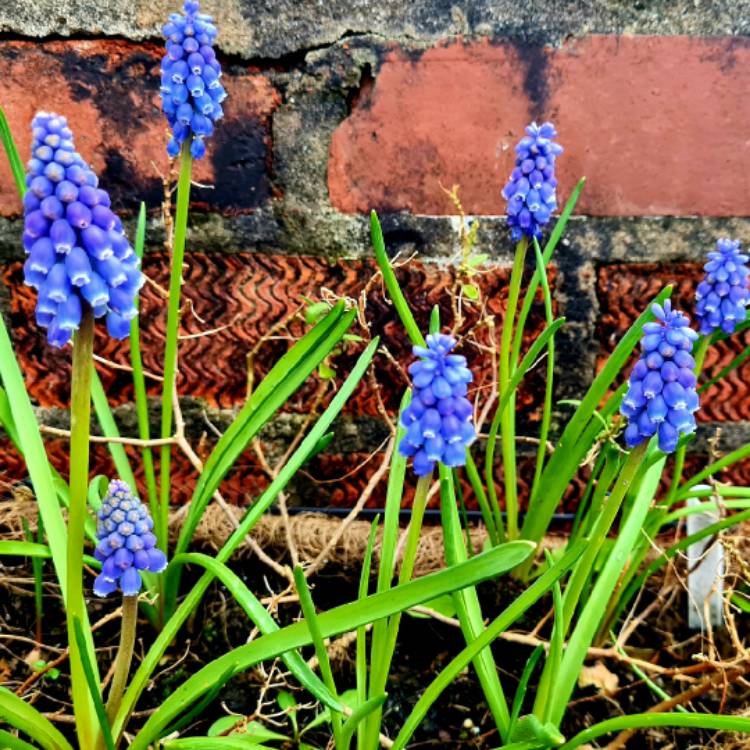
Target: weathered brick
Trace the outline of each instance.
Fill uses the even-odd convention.
[[[703,274],[700,264],[684,263],[671,265],[641,264],[604,266],[599,270],[598,291],[600,303],[600,316],[597,334],[601,347],[599,360],[601,364],[650,300],[667,284],[674,284],[672,299],[675,305],[693,317],[695,304],[695,289]],[[701,397],[701,408],[697,415],[698,420],[706,422],[750,421],[750,361],[746,361],[718,383],[710,387]],[[703,377],[711,378],[732,361],[750,342],[750,330],[735,335],[711,347],[707,353]]]
[[[513,147],[529,119],[554,119],[567,152],[560,160],[561,193],[566,196],[579,176],[589,178],[578,212],[604,216],[651,215],[747,215],[750,211],[747,184],[750,156],[744,124],[750,119],[750,100],[738,94],[750,86],[750,46],[745,39],[638,36],[591,36],[569,41],[559,48],[526,46],[505,42],[448,43],[417,53],[396,48],[386,55],[369,96],[362,98],[333,135],[328,178],[332,204],[344,212],[364,212],[372,208],[430,214],[452,213],[452,207],[440,186],[459,182],[465,210],[477,214],[500,214],[505,208],[499,193],[512,166]]]
[[[165,150],[168,128],[159,108],[160,50],[156,45],[135,45],[118,41],[91,41],[35,43],[0,41],[0,99],[23,160],[29,157],[31,120],[37,110],[51,110],[67,116],[74,131],[79,152],[93,167],[118,208],[134,208],[141,199],[154,206],[163,200],[162,175],[168,173],[169,163]],[[194,179],[214,188],[193,188],[193,202],[213,209],[243,211],[260,205],[269,197],[269,118],[280,98],[265,75],[243,71],[226,74],[225,81],[229,95],[225,109],[226,115],[209,146],[207,158],[196,163]],[[6,159],[0,159],[0,216],[19,214],[20,204]]]

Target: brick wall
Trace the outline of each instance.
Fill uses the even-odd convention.
[[[221,426],[244,396],[247,354],[268,328],[321,286],[355,297],[371,275],[366,212],[375,207],[381,214],[389,251],[418,254],[401,278],[423,321],[433,303],[445,305],[452,272],[439,262],[456,252],[454,210],[441,186],[460,185],[465,210],[481,219],[479,243],[493,260],[482,289],[500,313],[512,246],[505,230],[500,195],[522,127],[531,119],[554,119],[566,150],[559,163],[563,199],[582,174],[589,180],[555,264],[553,286],[557,311],[567,317],[557,377],[557,397],[579,396],[614,343],[660,284],[676,281],[678,297],[689,310],[703,255],[725,234],[750,243],[750,98],[750,2],[589,2],[477,0],[471,2],[332,0],[323,4],[306,1],[203,0],[217,19],[227,90],[226,116],[197,171],[189,238],[186,294],[200,317],[223,331],[186,342],[180,385],[195,436],[205,430],[204,409]],[[0,7],[0,98],[24,156],[29,146],[29,122],[36,109],[54,109],[69,116],[81,152],[97,170],[123,216],[130,217],[141,199],[150,207],[147,272],[158,281],[167,278],[158,209],[166,170],[165,127],[158,108],[159,23],[176,4],[162,0],[5,0]],[[27,322],[34,301],[20,282],[20,208],[5,161],[0,159],[0,256],[4,281],[0,303],[12,327],[29,387],[47,421],[65,424],[67,356],[51,352]],[[335,480],[357,465],[385,436],[373,394],[364,385],[351,402],[330,453],[318,459],[313,474]],[[749,365],[708,395],[691,461],[698,463],[720,426],[722,450],[750,439]],[[301,502],[351,504],[373,470],[372,463],[344,481],[315,487],[300,481],[296,494]],[[157,295],[145,295],[145,364],[156,372],[165,316]],[[132,427],[131,387],[121,372],[102,372],[125,431]],[[228,481],[227,493],[238,502],[264,482],[250,453]],[[373,325],[403,358],[406,354],[391,308],[377,298],[372,305]],[[707,365],[714,373],[750,342],[740,337],[712,352]],[[311,394],[305,390],[268,436],[284,435]],[[532,427],[538,387],[532,379],[520,400],[524,424]],[[0,445],[7,480],[23,476],[21,463]],[[387,376],[386,407],[394,409],[401,385],[396,370]],[[176,501],[189,495],[193,472],[185,465],[178,473]],[[255,362],[260,376],[280,351],[270,345]],[[102,338],[99,352],[116,360],[124,352]],[[63,466],[66,446],[53,441],[49,452]],[[107,454],[97,451],[97,471],[107,471]],[[203,330],[197,319],[187,320],[185,334]]]

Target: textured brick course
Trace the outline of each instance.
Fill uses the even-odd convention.
[[[519,46],[504,41],[452,42],[416,53],[394,47],[386,56],[372,89],[333,134],[328,178],[332,204],[344,212],[366,212],[371,207],[438,215],[453,211],[440,186],[460,183],[465,210],[477,214],[499,214],[504,208],[499,193],[512,166],[513,147],[531,118],[555,120],[566,151],[559,161],[562,194],[566,196],[581,175],[590,180],[579,204],[579,212],[603,216],[654,215],[747,215],[750,211],[748,184],[750,149],[744,124],[750,119],[750,100],[737,94],[750,86],[750,48],[744,39],[635,36],[591,36],[569,41],[560,48]]]
[[[184,272],[184,309],[180,358],[179,392],[219,407],[232,407],[244,401],[247,389],[247,356],[274,325],[304,307],[304,298],[318,298],[325,287],[339,297],[357,299],[376,271],[374,262],[353,260],[328,261],[312,257],[251,254],[209,255],[194,253],[188,257]],[[30,324],[37,294],[22,283],[22,265],[14,264],[5,271],[5,281],[10,291],[10,320],[13,338],[30,395],[41,407],[66,407],[69,399],[69,350],[55,350],[47,345],[43,334]],[[412,262],[397,271],[421,328],[426,329],[432,307],[439,304],[446,327],[452,320],[449,295],[455,276],[454,271],[431,264]],[[142,343],[144,368],[159,375],[165,334],[166,307],[155,285],[147,284],[142,293]],[[411,360],[410,345],[393,307],[375,284],[366,312],[373,335],[381,335],[384,343],[404,367]],[[477,278],[489,311],[500,316],[506,304],[509,269],[495,266]],[[397,411],[406,383],[399,368],[384,357],[377,365],[385,406],[392,412]],[[280,331],[275,339],[264,343],[254,358],[254,375],[256,384],[290,346],[285,333]],[[121,370],[101,369],[103,382],[113,404],[121,404],[133,399],[131,377]],[[543,378],[540,367],[529,376],[518,400],[522,415],[532,419],[541,399]],[[376,394],[363,382],[345,408],[350,414],[379,416]],[[99,325],[95,353],[109,359],[127,362],[127,343],[110,340]],[[168,266],[163,255],[147,255],[144,272],[162,289],[168,284]],[[312,378],[290,402],[288,409],[305,414],[318,385]],[[360,349],[350,347],[333,362],[343,375],[349,372]],[[526,342],[544,327],[540,301],[529,320]],[[484,353],[474,346],[463,347],[472,365],[485,363]],[[487,367],[477,367],[477,388],[487,387],[491,373]],[[297,315],[288,328],[292,336],[300,337],[306,328]],[[476,321],[476,308],[466,307],[465,331]]]
[[[74,131],[79,152],[93,167],[119,207],[135,208],[141,199],[154,206],[163,200],[162,176],[170,168],[166,154],[167,128],[158,103],[161,49],[155,45],[134,45],[123,41],[91,41],[35,43],[0,41],[0,98],[23,161],[30,157],[30,123],[37,110],[51,110],[67,116]],[[193,203],[213,209],[243,211],[262,204],[269,196],[269,118],[280,98],[264,75],[242,71],[224,76],[228,94],[226,116],[209,146],[207,158],[196,163],[194,179],[215,188],[194,188]],[[0,216],[19,214],[20,204],[5,157],[0,160]]]

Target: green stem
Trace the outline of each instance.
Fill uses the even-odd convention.
[[[130,670],[134,647],[137,623],[138,601],[138,596],[124,596],[122,606],[122,616],[119,646],[115,660],[114,673],[107,704],[107,716],[110,724],[113,722],[121,703]]]
[[[150,432],[147,394],[143,369],[140,345],[140,314],[131,323],[129,342],[132,368],[139,436],[141,440],[150,440]],[[158,491],[154,467],[153,453],[151,447],[143,447],[142,452],[144,470],[151,514],[153,519],[159,518]],[[145,239],[146,219],[146,211],[145,204],[141,203],[134,247],[136,254],[142,259]]]
[[[70,478],[70,503],[68,519],[67,573],[68,593],[66,608],[68,631],[71,635],[69,643],[73,705],[80,746],[90,748],[95,747],[96,723],[92,702],[78,644],[73,636],[76,618],[84,623],[86,613],[83,592],[83,557],[89,473],[89,457],[91,398],[91,385],[93,365],[94,316],[90,309],[84,313],[79,329],[75,335],[73,345],[71,397]]]
[[[535,468],[530,497],[535,494],[539,483],[546,459],[546,445],[551,423],[554,380],[555,350],[554,335],[549,340],[547,348],[547,367],[543,410]],[[537,263],[537,272],[540,276],[544,297],[545,313],[547,326],[551,326],[553,321],[552,298],[541,252],[538,242],[535,237],[534,247]],[[517,356],[514,351],[513,358],[513,366],[516,368]],[[519,320],[519,329],[521,324]]]
[[[467,450],[466,471],[470,484],[480,507],[484,523],[491,542],[493,546],[499,545],[500,541],[495,519],[492,514],[486,493],[482,484],[480,475],[472,456],[470,450]]]
[[[515,437],[515,397],[511,395],[502,411],[500,420],[501,430],[501,442],[504,476],[505,499],[507,518],[507,534],[509,541],[518,538],[518,506]],[[527,246],[527,240],[524,236],[517,244],[510,282],[508,302],[502,329],[499,364],[499,394],[501,399],[507,391],[511,375],[511,345]]]
[[[566,650],[550,692],[550,720],[555,726],[559,726],[576,683],[587,652],[605,613],[608,602],[641,530],[642,524],[652,499],[651,493],[641,492],[620,530],[615,544],[592,590],[586,605],[572,633]],[[631,451],[613,488],[608,504],[610,509],[620,507],[632,483],[642,466],[648,444],[648,440]],[[535,711],[544,707],[535,707]]]
[[[178,337],[180,318],[182,277],[191,183],[192,159],[189,149],[189,143],[185,142],[181,154],[180,171],[177,190],[176,211],[172,249],[164,362],[164,378],[162,394],[161,435],[163,439],[171,437],[173,428],[173,400],[177,367],[178,345]],[[160,505],[158,517],[155,521],[158,547],[166,553],[168,549],[168,519],[170,491],[171,444],[161,447],[160,484]],[[163,609],[163,585],[164,577],[160,577],[162,593],[159,609]]]
[[[675,460],[672,479],[666,500],[666,504],[670,505],[674,502],[682,477],[683,472],[687,446],[684,444],[678,448],[675,454]],[[695,353],[695,371],[696,378],[700,376],[710,342],[711,337],[710,336],[703,336],[699,341]]]
[[[412,509],[398,581],[401,584],[408,582],[412,577],[418,549],[426,504],[432,480],[432,473],[418,480],[412,505]],[[384,692],[388,674],[388,668],[393,658],[401,617],[401,612],[392,616],[388,621],[385,644],[379,656],[378,663],[371,664],[370,686],[368,694],[370,698],[380,695]],[[364,747],[375,750],[379,747],[379,737],[382,712],[382,707],[374,710],[366,719],[366,742]]]

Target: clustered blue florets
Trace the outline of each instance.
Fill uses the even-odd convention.
[[[644,324],[641,343],[642,353],[630,376],[629,387],[621,406],[621,413],[629,419],[625,433],[625,441],[629,447],[634,447],[658,433],[659,448],[667,454],[676,449],[680,434],[691,434],[696,428],[694,413],[699,407],[699,399],[696,390],[695,361],[691,354],[693,343],[699,335],[690,328],[687,316],[680,311],[672,310],[670,300],[666,300],[663,306],[656,304],[651,307],[658,321]]]
[[[750,300],[749,275],[747,263],[748,256],[740,252],[740,241],[727,239],[718,239],[716,250],[709,253],[709,261],[703,266],[706,273],[705,278],[699,285],[696,292],[697,305],[696,312],[702,334],[710,334],[719,329],[728,334],[733,333],[737,325],[745,321],[746,315],[746,308]]]
[[[413,458],[413,468],[418,477],[431,473],[436,461],[450,467],[465,465],[466,449],[476,436],[472,419],[473,409],[467,398],[467,384],[473,380],[473,375],[467,366],[465,357],[449,353],[456,346],[456,340],[451,336],[440,334],[430,334],[426,340],[427,347],[414,346],[413,354],[421,358],[409,367],[414,389],[412,401],[402,414],[402,424],[407,431],[399,446],[400,454]]]
[[[24,265],[25,284],[38,289],[36,324],[46,328],[49,343],[58,347],[64,346],[78,328],[84,311],[90,307],[97,318],[106,315],[107,328],[111,336],[122,339],[129,334],[131,320],[138,314],[133,300],[143,283],[139,260],[124,234],[120,219],[111,211],[109,194],[98,186],[98,180],[92,169],[75,150],[72,132],[65,117],[40,111],[32,122],[32,156],[27,166],[23,244],[28,257]]]
[[[153,523],[146,506],[132,492],[128,484],[121,480],[111,480],[107,494],[97,514],[97,538],[99,542],[94,555],[102,564],[102,571],[94,581],[94,593],[99,596],[105,596],[117,590],[118,586],[124,595],[133,596],[139,593],[142,583],[140,571],[162,572],[167,564],[165,553],[156,548],[156,536],[152,533]]]
[[[171,157],[177,156],[183,143],[189,140],[191,155],[198,160],[205,155],[205,139],[213,134],[215,122],[223,117],[222,102],[226,97],[226,92],[220,81],[222,71],[212,46],[218,33],[211,16],[199,12],[200,4],[195,0],[185,0],[184,13],[172,13],[163,28],[167,51],[162,61],[162,75],[161,86],[162,108],[172,130],[172,137],[166,149]]]
[[[503,189],[502,195],[508,201],[507,220],[514,240],[519,240],[524,236],[529,238],[540,237],[544,226],[549,222],[553,211],[557,208],[556,194],[555,159],[564,149],[552,140],[557,134],[554,125],[548,121],[540,126],[534,122],[526,128],[527,135],[516,145],[516,158],[515,167],[508,182]]]

